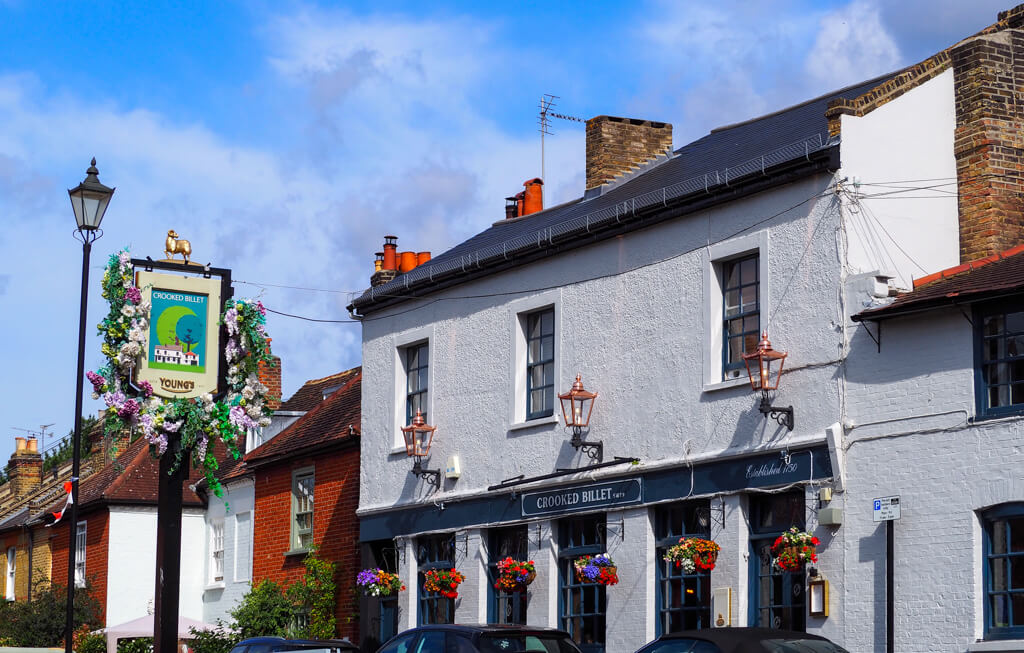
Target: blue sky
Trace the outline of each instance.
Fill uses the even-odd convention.
[[[365,287],[384,234],[399,235],[399,248],[440,253],[503,216],[503,199],[541,171],[536,105],[544,92],[561,96],[557,110],[584,118],[605,114],[672,122],[677,147],[720,125],[754,117],[918,61],[995,21],[997,12],[1011,5],[988,0],[680,1],[521,3],[434,2],[316,3],[309,2],[105,3],[0,1],[0,195],[6,226],[0,233],[0,343],[8,372],[3,376],[0,459],[6,462],[19,429],[55,423],[51,430],[64,435],[72,426],[81,246],[72,238],[73,219],[65,190],[81,181],[90,158],[96,156],[102,182],[117,188],[92,259],[87,369],[100,365],[99,344],[92,327],[105,312],[97,282],[109,253],[130,245],[134,255],[162,257],[163,236],[171,228],[191,241],[196,260],[234,269],[237,297],[259,297],[272,309],[316,318],[345,319],[350,294]],[[286,395],[304,382],[360,364],[360,336],[358,324],[324,324],[271,316],[268,326],[282,362]],[[575,123],[557,122],[547,142],[547,204],[576,197],[583,191],[583,129]],[[100,407],[87,399],[88,413]]]

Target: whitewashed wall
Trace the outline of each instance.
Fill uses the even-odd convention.
[[[841,115],[841,178],[848,178],[845,186],[851,193],[876,197],[860,199],[863,209],[849,211],[844,218],[849,242],[849,264],[853,273],[879,271],[895,277],[900,288],[912,288],[912,280],[959,263],[959,239],[957,215],[956,170],[953,148],[955,123],[953,73],[950,69],[862,117]]]
[[[156,506],[112,506],[109,510],[109,518],[107,598],[107,626],[115,626],[146,615],[152,609],[155,585],[156,530]],[[201,621],[203,615],[202,600],[202,566],[196,564],[203,559],[205,532],[202,510],[185,508],[182,517],[181,581],[179,603],[179,615]]]
[[[230,622],[230,613],[249,590],[252,576],[252,557],[254,518],[254,486],[251,478],[243,478],[223,486],[224,497],[210,496],[204,522],[205,536],[203,560],[203,573],[204,589],[202,595],[202,615],[205,623],[214,623],[218,620]],[[218,520],[224,524],[224,582],[216,583],[210,581],[209,527]]]

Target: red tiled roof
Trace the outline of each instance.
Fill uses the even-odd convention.
[[[1005,252],[950,268],[916,280],[914,290],[900,295],[890,304],[860,312],[852,317],[853,321],[876,320],[938,307],[975,302],[1007,294],[1024,292],[1024,243]]]
[[[281,405],[279,411],[307,411],[311,410],[324,401],[323,392],[333,387],[338,387],[346,385],[354,374],[358,374],[362,368],[355,368],[320,379],[309,380],[290,398]]]
[[[329,378],[345,380],[345,385],[268,442],[255,449],[245,456],[246,467],[293,454],[302,455],[320,446],[354,440],[359,435],[361,412],[361,367],[357,367]]]
[[[159,460],[150,453],[148,441],[140,438],[128,446],[126,450],[117,457],[116,461],[109,463],[99,471],[80,482],[79,486],[78,501],[80,508],[99,501],[113,503],[157,503],[158,494]],[[203,501],[188,487],[204,477],[202,470],[191,469],[189,477],[182,487],[182,506],[204,506]],[[63,499],[50,507],[47,512],[60,510],[64,503]],[[223,458],[223,449],[218,452],[218,458]]]

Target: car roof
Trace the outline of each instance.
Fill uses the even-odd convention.
[[[292,646],[299,646],[313,648],[321,648],[342,647],[357,650],[357,646],[347,639],[311,640],[313,639],[287,639],[279,637],[267,636],[248,638],[237,643],[235,647],[242,646],[285,644]]]
[[[508,624],[435,624],[419,626],[404,632],[427,630],[447,630],[478,633],[513,633],[517,632],[530,633],[543,633],[570,636],[567,632],[557,629],[546,627],[528,625]]]
[[[726,653],[740,653],[747,650],[761,651],[761,647],[749,649],[745,646],[757,640],[783,638],[830,641],[821,636],[799,631],[784,630],[759,627],[727,627],[675,632],[663,635],[657,640],[686,639],[694,639],[706,641],[716,644]]]

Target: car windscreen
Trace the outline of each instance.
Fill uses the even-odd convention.
[[[644,648],[639,653],[721,653],[721,649],[716,645],[710,642],[703,640],[684,638],[668,639],[656,641]]]
[[[761,644],[765,651],[769,653],[849,653],[845,649],[835,644],[825,640],[801,639],[770,639],[762,640]]]
[[[578,653],[578,649],[574,646],[568,638],[562,635],[542,633],[527,634],[521,633],[482,634],[477,643],[477,647],[481,653]]]

